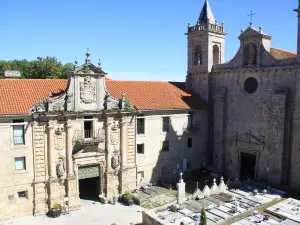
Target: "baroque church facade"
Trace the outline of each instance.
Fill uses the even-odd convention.
[[[79,66],[75,61],[75,69],[69,75],[67,80],[30,80],[17,79],[14,73],[8,71],[4,79],[0,81],[0,154],[4,160],[0,167],[0,218],[8,218],[32,214],[37,215],[46,213],[55,203],[68,204],[71,210],[80,209],[80,198],[86,193],[82,186],[88,186],[89,192],[104,201],[108,202],[126,191],[135,189],[146,183],[171,182],[176,181],[180,172],[189,172],[203,167],[223,174],[229,178],[252,179],[265,181],[275,186],[285,185],[300,190],[300,182],[297,178],[297,172],[300,166],[299,126],[300,100],[298,96],[298,78],[300,47],[300,38],[298,38],[298,54],[292,53],[271,47],[271,37],[263,32],[261,27],[257,30],[250,26],[238,36],[241,44],[236,56],[228,62],[224,62],[225,40],[226,34],[224,24],[218,25],[207,0],[195,26],[188,25],[187,31],[188,43],[188,72],[185,82],[118,81],[109,79],[103,70],[100,61],[97,66],[91,63],[89,51],[84,65]],[[300,13],[300,5],[296,11]]]

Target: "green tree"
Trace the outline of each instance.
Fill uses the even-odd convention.
[[[38,56],[37,59],[32,61],[22,60],[4,61],[0,61],[0,79],[3,78],[4,72],[6,70],[17,70],[21,72],[21,77],[29,79],[66,79],[69,72],[73,70],[74,66],[70,63],[63,65],[57,58],[53,57],[49,57],[43,58]]]
[[[205,210],[203,207],[201,210],[200,221],[199,225],[207,225],[207,222]]]

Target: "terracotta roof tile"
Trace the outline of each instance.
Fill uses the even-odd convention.
[[[270,51],[270,53],[274,58],[279,59],[295,58],[297,55],[297,54],[292,52],[276,48],[271,48]]]
[[[186,91],[184,83],[176,82],[159,82],[137,81],[118,81],[106,79],[106,85],[109,92],[114,98],[120,98],[123,91],[125,92],[126,98],[130,99],[136,109],[142,110],[161,109],[187,109],[192,108],[197,109],[201,109],[206,107],[205,103],[201,101],[198,97],[192,95]],[[65,89],[67,84],[67,80],[51,79],[2,79],[0,82],[0,114],[4,115],[13,114],[27,114],[32,106],[39,101],[48,98],[49,92],[58,92]]]

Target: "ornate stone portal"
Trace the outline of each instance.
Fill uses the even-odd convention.
[[[99,168],[99,172],[97,175],[99,178],[99,189],[98,193],[109,200],[123,192],[129,187],[128,182],[128,172],[132,173],[135,169],[134,165],[127,166],[128,162],[127,154],[129,142],[127,137],[128,123],[128,117],[134,116],[134,110],[125,106],[126,99],[124,94],[120,93],[120,99],[116,99],[110,96],[105,86],[105,73],[100,66],[97,67],[90,63],[89,56],[87,52],[87,59],[85,64],[79,67],[76,66],[75,70],[69,74],[68,83],[66,90],[56,93],[49,94],[49,99],[41,101],[32,107],[31,111],[36,121],[45,121],[43,122],[36,122],[36,127],[46,127],[46,133],[47,147],[36,154],[36,163],[42,158],[42,154],[46,153],[48,161],[44,176],[41,176],[41,180],[49,180],[45,184],[47,199],[39,199],[47,208],[51,208],[53,204],[58,203],[62,205],[67,200],[71,211],[80,208],[79,194],[80,190],[78,178],[78,168],[85,166],[91,166]],[[43,134],[35,136],[34,143],[39,143],[39,139]],[[97,132],[105,128],[105,133]],[[41,213],[42,206],[39,206],[39,210]],[[133,179],[130,183],[137,183]],[[88,116],[89,123],[85,122]],[[37,191],[34,195],[39,196]],[[131,176],[130,180],[136,177]]]

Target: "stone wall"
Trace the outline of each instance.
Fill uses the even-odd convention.
[[[33,188],[34,192],[34,214],[43,214],[47,212],[48,211],[46,193],[46,171],[47,165],[45,153],[45,143],[46,145],[45,138],[45,126],[41,125],[39,125],[36,123],[33,127],[33,144],[35,168],[34,169],[35,173],[34,186]]]

